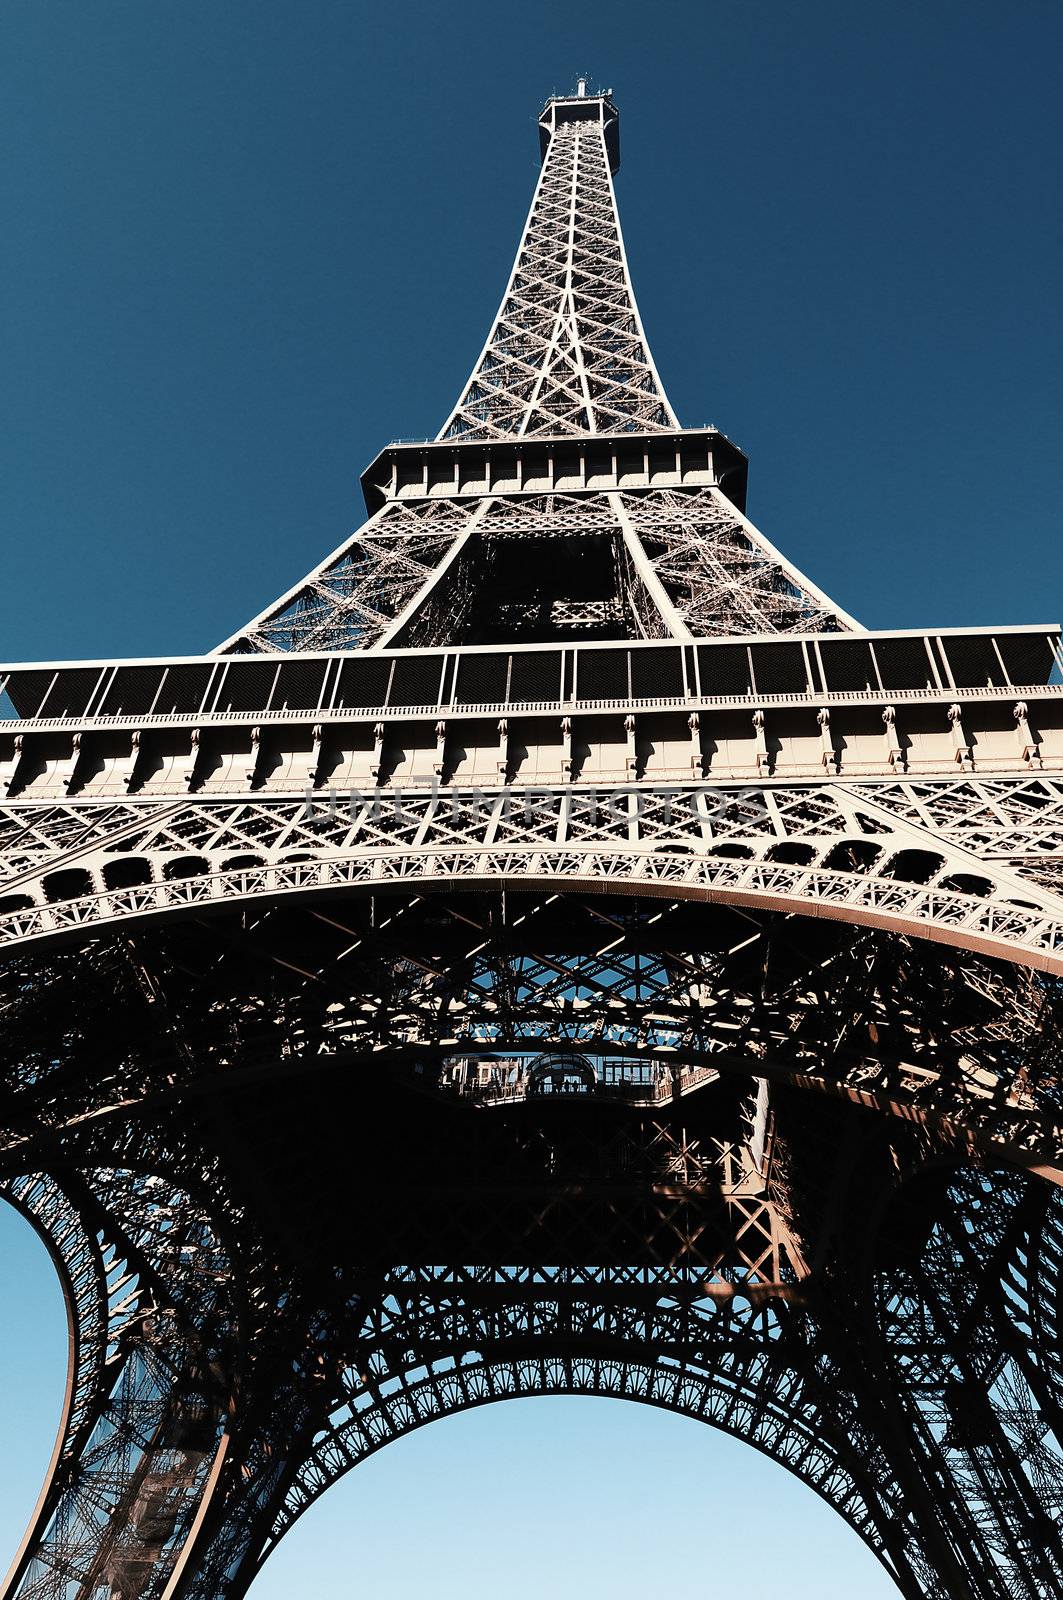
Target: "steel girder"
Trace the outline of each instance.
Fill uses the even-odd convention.
[[[56,1185],[99,1234],[112,1311],[107,1363],[75,1448],[66,1448],[15,1594],[239,1596],[290,1523],[331,1481],[393,1437],[456,1409],[533,1393],[613,1394],[681,1411],[743,1436],[803,1478],[854,1526],[910,1596],[1055,1595],[1060,1563],[1051,1515],[1060,1495],[1057,1320],[1063,1225],[1047,1184],[964,1165],[989,1127],[1005,1134],[1016,1095],[1043,1109],[1059,1104],[1059,1021],[1037,979],[963,960],[950,974],[936,954],[867,932],[856,948],[782,919],[749,938],[749,921],[723,908],[694,951],[687,922],[608,900],[489,907],[469,897],[379,904],[368,921],[274,911],[263,927],[214,926],[48,957],[9,975],[4,1013],[11,1128],[2,1168],[55,1167],[59,1181],[5,1180],[47,1233],[75,1238]],[[464,1034],[501,1057],[555,1050],[694,1056],[695,1034],[671,999],[680,976],[709,1002],[697,1052],[720,1070],[689,1096],[647,1114],[590,1100],[446,1113],[447,1022],[412,1050],[400,1027],[424,1003],[439,1020],[444,949],[449,984],[471,1016]],[[331,1176],[311,1195],[291,1157],[332,1164],[266,1111],[259,1132],[231,1125],[252,1081],[301,1113],[283,1083],[329,1080],[338,1070],[366,1126],[348,1121],[337,1079],[321,1099],[360,1145],[393,1143],[414,1187],[401,1204],[373,1178],[353,1193],[353,1245],[310,1247],[297,1209],[285,1240],[250,1189],[241,1144],[286,1217],[294,1200],[322,1225]],[[809,1073],[780,1071],[786,1036],[838,1098],[814,1095]],[[104,986],[118,1022],[104,1048],[86,1002]],[[757,1142],[749,1072],[767,1071],[774,1087]],[[423,1139],[461,1142],[455,1164],[432,1171]],[[588,1204],[599,1263],[581,1261]],[[374,1014],[361,1055],[352,1047],[366,1006]],[[1006,1138],[981,1148],[1022,1159]]]
[[[38,1228],[57,1257],[72,1324],[68,1395],[53,1461],[33,1521],[8,1577],[6,1592],[34,1600],[64,1600],[71,1592],[130,1600],[149,1591],[186,1542],[224,1453],[224,1427],[229,1400],[222,1372],[232,1373],[232,1261],[215,1232],[220,1207],[217,1194],[204,1206],[166,1172],[84,1167],[57,1175],[27,1174],[8,1178],[2,1191]]]
[[[463,629],[478,621],[492,562],[520,562],[527,542],[551,539],[576,545],[592,536],[611,541],[617,563],[609,612],[600,611],[615,638],[693,637],[852,629],[853,621],[781,554],[718,487],[709,485],[607,493],[593,491],[458,499],[406,498],[389,500],[352,538],[220,647],[222,653],[364,649],[387,644],[426,646],[459,639]],[[555,623],[574,632],[600,622],[598,610],[562,612],[563,596],[551,596]],[[519,637],[529,619],[515,605],[503,619],[513,637]]]
[[[237,901],[423,882],[566,886],[606,880],[633,893],[721,900],[850,920],[1025,962],[1046,971],[1063,972],[1063,905],[1057,882],[1063,851],[1063,798],[1050,778],[921,782],[636,786],[604,792],[568,785],[452,792],[440,785],[284,800],[191,799],[162,805],[136,800],[123,803],[10,804],[0,811],[0,834],[6,846],[5,909],[0,910],[0,943],[12,946],[85,932],[94,927]],[[57,899],[52,892],[62,872],[78,877]]]

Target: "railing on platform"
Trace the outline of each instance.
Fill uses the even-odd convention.
[[[608,1099],[642,1107],[668,1103],[718,1079],[719,1073],[712,1067],[657,1061],[606,1061],[575,1055],[568,1062],[558,1057],[532,1059],[483,1061],[470,1058],[455,1058],[445,1065],[436,1086],[443,1094],[480,1105],[503,1105],[535,1100]]]

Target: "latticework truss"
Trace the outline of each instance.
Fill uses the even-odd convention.
[[[223,646],[223,650],[265,652],[363,649],[379,642],[467,533],[472,508],[439,501],[390,503],[318,567]]]
[[[1014,1586],[1029,1566],[1057,1581],[1058,1554],[1043,1525],[1063,1486],[1047,1419],[1060,1385],[1052,1332],[1058,1312],[1058,1215],[1048,1189],[1026,1178],[934,1180],[935,1164],[973,1150],[1036,1162],[1059,1145],[1063,1022],[1057,997],[1005,964],[956,959],[884,934],[804,930],[794,919],[593,895],[503,900],[467,892],[293,911],[278,902],[252,924],[233,916],[8,965],[0,1006],[9,1113],[0,1170],[62,1254],[88,1337],[60,1462],[16,1591],[43,1600],[106,1575],[117,1595],[238,1596],[290,1523],[336,1478],[394,1437],[454,1410],[537,1392],[615,1395],[685,1412],[748,1439],[800,1476],[854,1525],[912,1597],[1053,1592]],[[521,1060],[584,1063],[579,1091],[505,1101],[451,1087],[471,1048],[510,1073]],[[674,1091],[638,1110],[645,1063],[662,1064]],[[964,1390],[990,1366],[995,1374],[983,1413],[968,1423]],[[61,1151],[76,1180],[18,1178]],[[943,1292],[970,1314],[941,1311],[933,1344],[921,1332]],[[990,1464],[968,1460],[968,1436],[935,1423],[957,1414]],[[859,1331],[869,1316],[882,1328],[882,1349]],[[898,1445],[893,1405],[914,1419]],[[943,1271],[938,1238],[964,1258]],[[922,1187],[899,1182],[899,1172],[923,1169]],[[393,1187],[397,1139],[407,1181]],[[751,1061],[772,1086],[751,1088]]]
[[[562,122],[553,129],[514,268],[493,327],[460,399],[439,438],[473,439],[598,434],[672,428],[677,426],[645,341],[627,269],[611,178],[605,126],[609,103],[597,99],[589,103],[601,113],[592,120]]]
[[[278,1539],[330,1484],[388,1441],[453,1411],[527,1394],[596,1394],[655,1404],[731,1431],[797,1475],[855,1529],[909,1600],[1058,1600],[1063,1591],[1063,702],[1058,628],[866,634],[745,519],[745,459],[717,430],[679,430],[654,369],[628,279],[612,184],[620,147],[612,99],[580,92],[543,112],[543,168],[511,280],[471,380],[436,442],[388,447],[362,478],[370,518],[357,534],[208,658],[13,668],[0,742],[0,1188],[50,1248],[72,1316],[68,1394],[48,1481],[2,1594],[18,1600],[241,1600]]]
[[[567,494],[455,501],[424,498],[389,502],[356,537],[221,648],[226,651],[349,650],[388,644],[427,646],[464,639],[576,636],[623,638],[698,637],[848,629],[853,621],[778,553],[718,489],[648,489],[636,494]],[[598,558],[599,575],[585,563],[588,538],[605,545],[609,554]],[[584,562],[581,585],[590,592],[573,595],[572,564]],[[567,549],[573,552],[567,564],[557,565]]]
[[[416,451],[396,476],[389,499],[351,539],[220,648],[224,651],[364,649],[391,642],[421,646],[445,639],[579,634],[615,637],[703,636],[854,627],[854,622],[774,548],[715,483],[708,455],[696,488],[681,486],[692,476],[673,447],[671,467],[662,440],[679,429],[654,367],[628,275],[610,170],[615,111],[606,97],[558,105],[546,125],[543,166],[506,295],[463,396],[437,438],[454,444],[549,440],[551,451],[569,441],[609,440],[613,455],[582,462],[550,461],[551,481],[565,470],[577,492],[547,498],[520,493],[541,469],[523,457],[509,477],[485,467],[484,487],[505,483],[505,496],[447,498],[426,471],[421,496]],[[565,541],[586,565],[587,533],[593,522],[611,547],[585,594],[569,563],[551,573],[545,541]],[[614,488],[635,482],[680,487],[637,494],[587,493],[611,474]],[[630,440],[646,444],[642,480]],[[459,487],[464,467],[455,464],[452,487]]]
[[[1057,873],[1063,850],[1059,785],[1040,779],[1014,783],[741,786],[671,785],[661,790],[618,787],[605,793],[573,786],[448,790],[438,784],[312,799],[178,801],[163,808],[135,802],[79,809],[75,804],[0,809],[0,840],[6,844],[8,872],[0,884],[0,945],[16,947],[199,906],[396,885],[497,881],[562,887],[600,880],[631,893],[725,898],[922,935],[964,948],[1008,957],[1063,976],[1063,899],[1038,875]]]

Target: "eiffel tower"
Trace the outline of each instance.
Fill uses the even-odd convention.
[[[1057,627],[866,631],[796,569],[745,517],[746,457],[717,429],[681,429],[654,367],[631,289],[614,197],[620,130],[612,96],[581,86],[541,113],[542,168],[511,278],[474,371],[435,441],[387,446],[362,476],[369,520],[305,578],[208,656],[11,666],[0,725],[0,1078],[4,1106],[0,1184],[50,1249],[70,1310],[70,1367],[61,1429],[37,1509],[2,1594],[22,1600],[238,1600],[286,1531],[329,1485],[375,1450],[440,1415],[525,1394],[616,1395],[693,1416],[746,1440],[806,1482],[858,1532],[909,1600],[1020,1600],[1063,1595],[1063,1210],[1063,700]]]

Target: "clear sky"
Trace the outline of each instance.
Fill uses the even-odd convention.
[[[717,423],[751,455],[751,517],[839,602],[871,626],[1051,622],[1062,614],[1060,280],[1063,11],[1056,2],[695,0],[365,5],[354,0],[6,0],[0,10],[2,413],[0,420],[1,660],[207,649],[295,580],[360,522],[357,475],[386,440],[435,433],[478,351],[504,283],[537,170],[536,114],[546,93],[570,90],[580,72],[614,89],[622,116],[621,213],[642,316],[671,400],[686,424]],[[255,1589],[255,1598],[463,1596],[629,1596],[739,1584],[748,1600],[884,1596],[886,1584],[852,1535],[780,1469],[690,1423],[620,1404],[552,1401],[501,1407],[433,1427],[374,1458],[305,1519]],[[46,1258],[21,1226],[1,1221],[0,1542],[12,1548],[49,1450],[61,1387],[64,1329]]]

